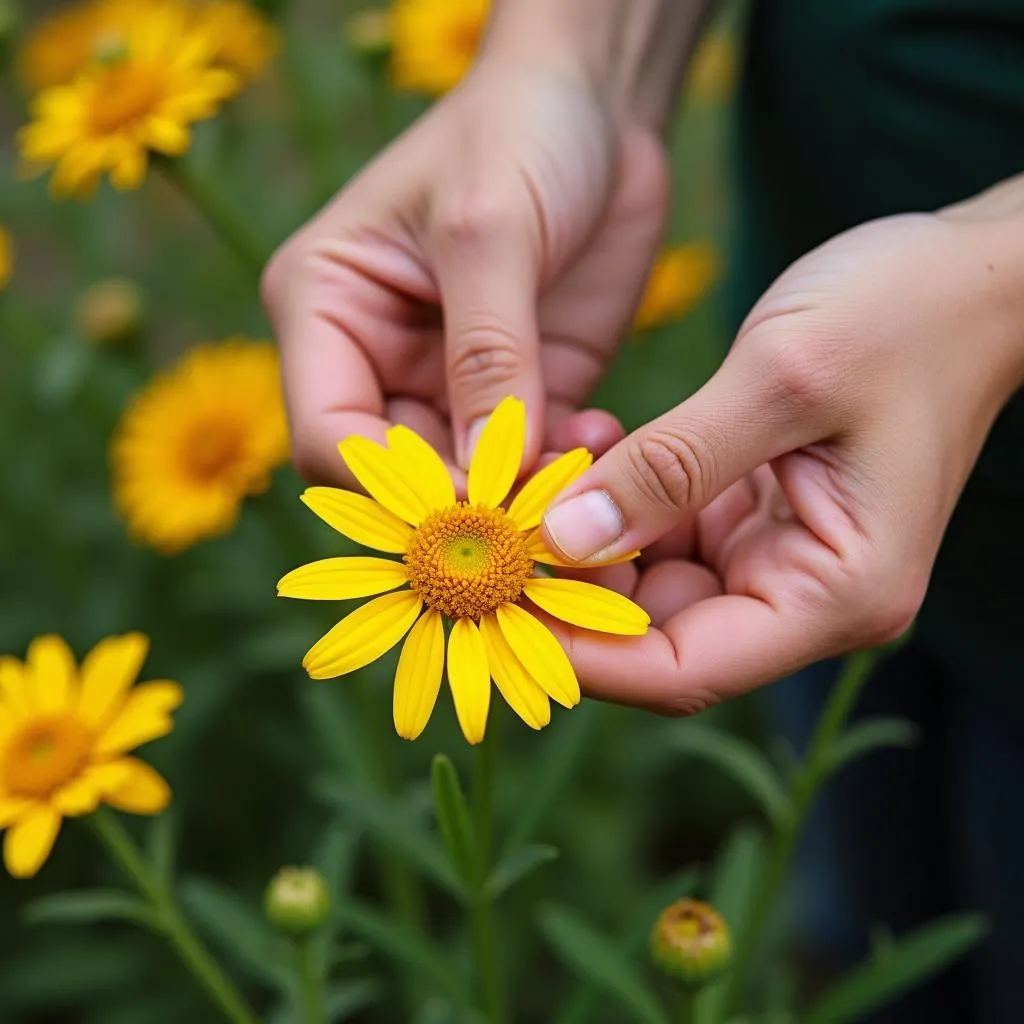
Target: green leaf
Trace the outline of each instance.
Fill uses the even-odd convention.
[[[335,687],[307,687],[302,692],[303,704],[312,730],[319,740],[319,745],[332,762],[347,776],[366,782],[373,776],[369,768],[370,758],[363,733],[358,727],[355,715],[351,707],[351,700],[345,700]]]
[[[838,737],[827,754],[826,769],[828,773],[836,772],[847,764],[876,749],[887,747],[912,747],[919,739],[919,730],[914,723],[904,718],[883,716],[865,719],[854,724]]]
[[[653,990],[626,955],[604,936],[583,920],[568,910],[557,906],[549,906],[540,911],[540,926],[546,938],[563,960],[579,975],[602,989],[617,1000],[630,1014],[634,1020],[647,1024],[668,1024],[668,1019]]]
[[[22,910],[23,919],[28,923],[90,923],[102,920],[127,920],[156,930],[160,930],[154,914],[147,903],[132,894],[118,890],[92,889],[86,890],[58,893],[42,897],[29,903]]]
[[[173,879],[178,836],[178,820],[173,808],[155,817],[150,825],[147,836],[147,852],[156,878],[166,886],[170,886]]]
[[[326,994],[325,1009],[328,1024],[333,1024],[350,1019],[355,1013],[376,1001],[380,994],[380,985],[375,979],[361,979],[337,984],[329,988]]]
[[[345,811],[378,840],[394,851],[459,899],[465,898],[466,890],[450,863],[445,853],[432,837],[416,824],[406,808],[392,798],[377,792],[372,792],[356,784],[347,784],[335,779],[326,779],[317,787],[322,796]]]
[[[443,754],[436,754],[432,763],[432,777],[435,811],[440,832],[452,864],[461,877],[468,891],[479,888],[482,871],[478,846],[470,814],[457,772],[449,757]]]
[[[689,723],[669,735],[669,743],[678,753],[702,758],[714,764],[740,784],[760,806],[773,826],[777,828],[785,824],[792,815],[792,804],[778,773],[769,760],[754,745],[739,737],[705,726]]]
[[[253,977],[280,989],[286,989],[291,984],[290,957],[286,942],[271,929],[259,911],[226,886],[208,878],[192,877],[184,880],[180,888],[182,904],[199,929],[228,954]]]
[[[807,1018],[807,1024],[844,1024],[858,1020],[875,1008],[881,1006],[945,968],[963,955],[983,938],[988,930],[985,920],[981,915],[966,914],[953,916],[927,925],[897,940],[885,951],[854,970],[829,990],[817,1003]]]
[[[351,886],[355,863],[358,834],[350,825],[339,817],[327,825],[314,848],[310,861],[324,876],[328,883],[336,902]]]
[[[488,877],[484,887],[484,896],[491,901],[495,900],[505,892],[539,867],[558,858],[560,852],[555,846],[536,844],[532,844],[514,850],[504,855]]]
[[[447,959],[436,951],[436,942],[429,943],[416,933],[361,901],[348,899],[342,909],[342,917],[346,926],[392,959],[404,970],[410,970],[420,975],[440,992],[461,1006],[469,1006],[469,987],[452,968]]]

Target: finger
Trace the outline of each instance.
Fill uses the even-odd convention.
[[[832,414],[826,404],[794,391],[790,380],[773,372],[772,361],[748,350],[745,354],[732,353],[718,373],[689,400],[626,437],[556,499],[544,518],[546,542],[570,561],[585,562],[613,557],[650,544],[688,516],[694,515],[731,485],[769,460],[826,436]]]
[[[644,571],[632,597],[651,617],[653,627],[659,628],[684,609],[698,602],[722,594],[721,581],[705,566],[681,559],[672,559],[657,563]]]
[[[625,436],[625,432],[621,424],[615,416],[601,409],[589,409],[578,412],[560,415],[549,413],[549,420],[556,419],[555,423],[549,427],[551,446],[558,451],[568,451],[578,447],[584,447],[596,457],[600,457]]]
[[[472,448],[487,416],[510,394],[525,400],[527,411],[527,439],[523,465],[531,465],[539,453],[543,432],[544,390],[542,385],[536,315],[538,276],[538,243],[531,233],[530,215],[512,208],[505,210],[490,202],[479,205],[461,198],[441,205],[435,216],[428,244],[444,308],[447,385],[457,461],[467,469]],[[491,186],[493,195],[503,195],[497,186]]]

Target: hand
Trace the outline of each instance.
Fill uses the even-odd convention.
[[[546,445],[559,448],[565,430],[598,448],[620,435],[612,418],[595,411],[571,418],[597,381],[632,315],[662,231],[669,187],[663,149],[653,130],[622,124],[584,79],[507,60],[483,62],[465,83],[404,134],[277,253],[264,277],[264,300],[279,338],[295,460],[301,474],[317,482],[346,482],[335,445],[353,432],[380,439],[391,422],[405,422],[465,468],[468,432],[510,392],[526,400],[528,414],[527,467]]]
[[[971,219],[955,209],[947,216],[910,215],[874,222],[840,236],[800,260],[777,280],[751,312],[719,373],[692,398],[614,446],[549,509],[544,522],[549,543],[576,560],[611,556],[651,544],[639,569],[624,565],[604,570],[604,582],[628,593],[651,613],[656,628],[641,640],[625,642],[560,630],[582,685],[591,695],[671,713],[691,713],[822,658],[894,638],[908,627],[920,606],[942,534],[995,416],[1024,378],[1024,333],[1020,308],[1024,258],[1019,216],[1009,229],[992,218]]]

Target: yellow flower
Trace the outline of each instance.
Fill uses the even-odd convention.
[[[737,42],[733,32],[721,29],[710,31],[703,39],[692,58],[687,74],[685,86],[688,93],[695,100],[710,104],[721,104],[727,102],[734,89],[737,77]]]
[[[694,243],[687,245],[668,248],[660,253],[651,271],[633,323],[633,330],[644,330],[683,317],[706,292],[718,275],[718,259],[708,243]]]
[[[182,702],[182,691],[177,683],[163,680],[132,687],[148,651],[148,640],[138,633],[101,640],[78,668],[67,644],[55,635],[41,636],[30,644],[25,663],[11,656],[0,656],[0,827],[5,829],[3,855],[6,868],[14,877],[30,877],[39,870],[52,848],[63,818],[89,814],[102,803],[137,814],[159,814],[172,797],[166,781],[147,764],[127,755],[131,749],[172,731],[171,712]]]
[[[239,80],[231,71],[210,67],[211,51],[207,36],[190,28],[186,13],[178,4],[156,4],[144,18],[139,18],[126,30],[123,47],[81,74],[69,84],[46,89],[37,96],[32,105],[33,121],[18,133],[21,156],[30,169],[42,170],[54,164],[51,188],[55,195],[89,194],[105,170],[116,188],[135,189],[144,181],[149,150],[169,156],[179,156],[190,147],[189,124],[214,115],[223,100],[238,90]]]
[[[244,79],[252,79],[259,75],[276,53],[278,42],[277,32],[271,23],[257,10],[243,0],[206,0],[195,5],[191,23],[200,31],[206,34],[212,47],[211,58],[213,63],[235,72]]]
[[[226,533],[236,522],[243,499],[268,488],[271,471],[288,459],[288,439],[276,350],[268,343],[235,338],[222,343],[196,346],[177,365],[159,375],[135,398],[123,416],[112,444],[114,501],[134,538],[167,554],[175,553],[202,539]]]
[[[329,558],[294,569],[278,583],[279,596],[330,601],[381,595],[345,617],[309,650],[302,664],[313,679],[333,678],[363,667],[389,651],[408,633],[398,663],[393,699],[394,722],[399,735],[412,740],[422,732],[436,703],[445,663],[444,618],[453,621],[447,644],[447,673],[460,726],[469,743],[481,742],[486,728],[492,677],[507,702],[528,725],[538,730],[550,721],[549,697],[568,708],[578,703],[581,691],[573,669],[557,639],[538,618],[519,603],[524,596],[543,611],[578,627],[622,635],[643,635],[651,621],[644,611],[625,597],[589,583],[534,575],[535,563],[562,564],[543,544],[539,526],[544,511],[555,495],[586,470],[593,458],[584,448],[568,452],[537,473],[506,507],[502,506],[519,472],[525,441],[525,407],[519,399],[507,398],[496,409],[481,432],[468,475],[468,501],[457,501],[454,485],[439,455],[418,435],[402,425],[388,430],[388,448],[361,437],[348,437],[338,447],[349,469],[371,497],[326,487],[308,488],[301,499],[330,526],[362,545],[402,556],[401,560],[372,557]]]
[[[393,0],[391,11],[392,54],[390,71],[393,84],[399,90],[423,93],[434,96],[447,92],[457,84],[472,64],[483,29],[489,6],[489,0]]]
[[[0,291],[8,284],[13,271],[14,249],[10,233],[0,224]]]

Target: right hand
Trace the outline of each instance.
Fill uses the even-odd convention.
[[[617,422],[597,410],[575,415],[606,366],[630,321],[661,235],[667,207],[668,173],[662,144],[650,129],[620,123],[591,85],[570,75],[519,62],[483,61],[464,82],[388,148],[275,254],[264,276],[264,300],[279,339],[296,466],[312,482],[349,483],[335,445],[345,436],[358,433],[381,441],[389,424],[402,422],[421,433],[458,466],[468,465],[467,434],[509,393],[525,399],[529,423],[525,467],[567,435],[601,450],[621,435]]]

